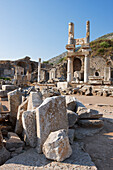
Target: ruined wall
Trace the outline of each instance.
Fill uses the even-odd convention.
[[[99,76],[104,76],[104,69],[106,66],[106,59],[102,58],[104,57],[96,56],[94,56],[90,58],[90,76],[95,76],[96,72],[100,73],[99,74]]]

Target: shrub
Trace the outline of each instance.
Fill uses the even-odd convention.
[[[42,62],[48,64],[50,62],[46,61],[44,61]]]
[[[105,42],[101,42],[100,45],[102,47],[106,48],[110,47],[110,44],[108,42],[104,41]]]
[[[0,79],[4,80],[8,80],[11,81],[11,78],[0,77]]]
[[[104,48],[100,48],[99,50],[98,48],[98,53],[103,53],[104,52]]]
[[[64,59],[65,58],[60,58],[58,63],[61,63]]]

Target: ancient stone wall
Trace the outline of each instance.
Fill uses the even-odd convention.
[[[99,73],[99,76],[104,76],[104,69],[106,66],[106,60],[102,57],[98,56],[94,56],[90,58],[90,76],[97,76]]]

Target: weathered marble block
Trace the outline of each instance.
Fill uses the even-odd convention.
[[[22,120],[24,131],[24,132],[26,135],[28,142],[31,147],[36,147],[37,138],[36,135],[36,112],[34,111],[25,111],[22,115]]]
[[[27,109],[28,111],[36,109],[39,105],[40,107],[40,105],[42,102],[42,97],[40,93],[36,92],[30,92],[29,98],[28,101],[28,105]]]
[[[71,146],[70,146],[68,137],[64,129],[59,130],[54,132],[51,132],[44,144],[43,147],[43,152],[46,157],[47,158],[52,160],[61,161],[65,160],[66,158],[71,157],[69,156],[73,153],[72,152]]]
[[[27,111],[28,99],[24,101],[18,108],[17,118],[16,123],[15,131],[17,134],[21,134],[23,129],[22,122],[22,115],[24,111]]]
[[[42,104],[36,109],[36,115],[37,133],[37,139],[38,137],[37,144],[37,150],[40,154],[42,151],[42,147],[45,141],[50,133],[51,132],[56,131],[62,129],[68,130],[68,120],[66,110],[66,106],[65,97],[61,96],[56,96],[54,97],[46,98]]]
[[[17,116],[18,108],[21,103],[22,99],[22,94],[19,90],[15,90],[8,93],[8,101],[10,113],[10,120],[15,127]]]

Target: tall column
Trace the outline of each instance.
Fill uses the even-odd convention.
[[[87,21],[86,24],[86,43],[89,43],[90,41],[90,21]]]
[[[88,82],[89,72],[89,66],[90,68],[89,63],[90,65],[89,59],[89,55],[85,55],[84,68],[84,82],[87,83]],[[90,40],[90,23],[91,22],[87,21],[86,26],[86,43],[88,44]],[[83,51],[88,51],[91,49],[89,48],[90,49],[86,49]]]
[[[41,58],[39,58],[38,67],[38,82],[40,82],[41,78]]]
[[[73,79],[73,58],[68,57],[70,58],[68,58],[67,71],[67,82],[71,82]],[[69,24],[68,31],[68,44],[74,44],[74,23],[70,22]],[[69,49],[71,50],[68,50],[68,52],[73,52],[73,49]]]
[[[84,82],[87,83],[88,82],[89,70],[89,56],[87,55],[85,56],[84,67]]]
[[[71,82],[73,79],[73,74],[72,70],[73,66],[73,59],[72,58],[68,58],[67,71],[67,82]]]

